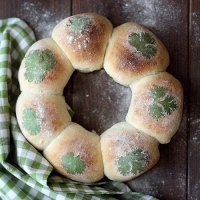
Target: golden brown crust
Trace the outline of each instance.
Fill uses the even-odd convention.
[[[77,15],[74,16],[88,17],[91,23],[80,33],[75,33],[70,30],[69,25],[71,17],[65,19],[58,24],[54,29],[52,33],[52,37],[57,43],[65,53],[72,63],[73,67],[83,72],[88,72],[100,69],[102,66],[104,56],[107,43],[112,31],[112,25],[109,20],[102,16],[92,13],[86,13]]]
[[[45,148],[44,154],[45,156],[58,172],[71,179],[83,182],[94,182],[100,180],[103,176],[103,164],[101,155],[100,144],[100,139],[98,135],[90,132],[86,130],[79,125],[74,123],[71,123],[46,149]],[[80,174],[79,173],[75,174],[71,174],[66,171],[62,163],[62,157],[68,153],[74,153],[75,157],[79,157],[84,163],[86,167],[85,167],[84,171]]]
[[[53,139],[58,136],[63,129],[67,126],[68,126],[71,121],[71,118],[67,110],[65,101],[63,96],[46,96],[34,95],[22,93],[17,100],[16,111],[17,118],[21,129],[24,135],[28,140],[31,143],[37,148],[41,150],[42,150],[47,146],[48,146]],[[36,134],[31,134],[29,130],[27,130],[24,126],[23,115],[24,117],[24,111],[28,109],[30,109],[35,112],[38,120],[39,124],[40,131]]]
[[[107,177],[112,180],[119,181],[127,181],[134,178],[142,174],[154,166],[158,162],[159,158],[158,142],[151,137],[137,130],[126,122],[121,122],[116,124],[106,131],[101,135],[101,147],[104,166],[104,172]],[[117,158],[125,156],[131,152],[138,149],[148,153],[149,158],[147,164],[147,166],[138,173],[138,171],[135,175],[134,173],[121,174],[116,164]],[[132,165],[129,163],[125,163],[124,161],[123,166]]]
[[[31,89],[31,93],[40,94],[57,94],[61,95],[63,92],[63,90],[69,79],[74,70],[71,65],[70,61],[67,58],[63,53],[62,51],[52,39],[48,38],[46,38],[38,41],[31,46],[26,54],[26,55],[22,62],[20,67],[18,76],[19,76],[20,87],[21,91],[30,92],[30,87]],[[44,78],[40,83],[36,83],[33,81],[29,82],[25,76],[25,74],[27,70],[25,67],[25,61],[28,54],[34,50],[38,50],[42,51],[49,50],[53,55],[55,59],[55,64],[52,69],[46,72]]]
[[[168,143],[173,135],[175,134],[180,124],[182,116],[183,104],[183,91],[180,82],[168,73],[164,72],[156,75],[149,76],[142,79],[137,82],[131,86],[132,92],[132,98],[131,103],[126,119],[131,124],[138,129],[154,137],[161,143]],[[168,95],[175,97],[176,108],[171,114],[167,114],[157,119],[150,114],[149,110],[149,106],[152,105],[151,89],[156,86],[162,87],[166,89]]]
[[[104,67],[107,73],[117,82],[124,85],[130,85],[134,81],[144,76],[156,73],[156,72],[165,71],[169,63],[169,56],[167,51],[165,47],[162,43],[154,34],[144,27],[138,24],[131,22],[119,26],[114,29],[112,36],[109,42],[108,49],[107,47],[104,63]],[[142,32],[149,33],[153,37],[155,41],[156,52],[155,56],[147,59],[141,53],[137,51],[137,49],[129,44],[128,38],[131,33],[140,33]]]

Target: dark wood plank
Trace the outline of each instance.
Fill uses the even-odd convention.
[[[195,104],[191,104],[190,107],[189,130],[189,136],[188,155],[188,200],[198,200],[200,196],[200,149],[200,105]]]
[[[160,145],[161,159],[157,166],[144,175],[128,183],[133,189],[137,191],[154,195],[162,199],[172,199],[181,200],[186,199],[187,183],[186,175],[187,167],[187,115],[187,79],[187,67],[188,47],[187,43],[188,37],[188,6],[187,1],[183,0],[179,1],[173,0],[159,1],[155,0],[149,1],[145,0],[133,1],[124,0],[124,1],[114,1],[109,0],[100,1],[88,0],[84,1],[78,0],[73,0],[72,13],[75,14],[83,12],[96,12],[104,15],[110,19],[115,26],[128,21],[136,21],[149,27],[164,42],[168,49],[170,54],[171,60],[169,71],[181,81],[185,89],[185,106],[183,120],[180,129],[169,145]],[[74,119],[87,128],[102,131],[106,129],[114,123],[124,119],[130,102],[130,92],[126,89],[113,82],[104,72],[100,71],[92,74],[87,74],[75,73],[73,81],[73,93],[74,91],[73,107],[77,114]],[[106,98],[110,96],[112,103]],[[122,112],[119,106],[124,107]],[[123,97],[119,96],[122,91]]]
[[[13,0],[5,1],[1,0],[0,3],[1,10],[0,11],[0,17],[2,18],[13,17],[18,17],[26,21],[33,29],[38,39],[46,37],[48,37],[51,35],[51,31],[56,24],[62,19],[68,16],[70,16],[71,8],[71,2],[70,0],[64,1],[66,0],[55,1],[57,0],[47,0],[43,1],[31,0],[27,1]]]
[[[188,200],[194,200],[199,199],[200,195],[200,153],[199,155],[200,149],[200,89],[199,91],[200,85],[200,29],[200,1],[196,0],[191,1],[190,25],[190,69],[190,111],[189,126],[190,130],[189,133],[188,160],[188,175],[189,179],[188,186]]]
[[[196,104],[200,105],[200,89],[199,91],[200,85],[200,80],[199,82],[200,74],[200,29],[200,1],[198,0],[190,0],[191,2],[190,24],[190,69],[190,101],[192,104]]]
[[[116,123],[124,120],[130,103],[131,96],[131,92],[129,88],[123,87],[115,82],[106,74],[104,70],[87,74],[85,74],[76,72],[73,77],[73,108],[75,113],[73,121],[74,121],[82,125],[89,130],[93,130],[100,134],[102,132],[109,128]]]

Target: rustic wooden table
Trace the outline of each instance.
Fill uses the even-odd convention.
[[[96,12],[109,18],[115,26],[128,21],[135,21],[145,25],[151,29],[166,45],[170,53],[171,61],[168,71],[180,80],[183,85],[185,98],[183,119],[179,130],[170,143],[166,145],[160,145],[161,158],[157,166],[142,176],[128,183],[134,190],[159,197],[160,199],[173,200],[185,200],[183,199],[195,200],[200,199],[200,93],[200,0],[103,0],[99,1],[91,0],[47,0],[43,1],[29,0],[24,1],[16,0],[0,0],[0,18],[14,17],[18,17],[24,20],[32,27],[35,32],[37,39],[50,36],[52,28],[62,19],[74,14],[84,12]],[[74,73],[68,85],[65,90],[65,95],[68,102],[75,111],[74,121],[79,123],[89,130],[94,129],[100,133],[115,123],[124,119],[127,112],[130,101],[131,94],[128,88],[123,87],[112,81],[103,70],[89,74]]]

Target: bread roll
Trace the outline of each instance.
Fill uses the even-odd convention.
[[[171,137],[175,134],[180,124],[182,115],[183,103],[183,91],[180,82],[167,72],[163,72],[158,74],[146,77],[131,85],[132,93],[132,98],[131,103],[126,119],[128,122],[138,129],[150,135],[155,138],[161,143],[166,143],[170,142]]]
[[[85,14],[80,14],[69,17],[63,20],[54,28],[52,33],[52,37],[57,43],[65,53],[71,62],[74,68],[82,72],[90,72],[102,68],[105,51],[108,41],[112,31],[112,25],[109,20],[104,17],[97,14],[91,13],[83,13]]]
[[[74,123],[70,123],[72,124],[66,128],[44,151],[44,155],[48,161],[52,164],[57,171],[65,176],[70,179],[82,182],[89,182],[87,183],[95,182],[99,180],[103,177],[103,164],[101,154],[100,143],[100,139],[98,135],[88,131],[83,128],[79,125]]]
[[[66,126],[68,126],[71,121],[71,118],[67,110],[66,104],[63,96],[56,96],[36,95],[21,93],[17,101],[16,109],[16,113],[19,125],[23,133],[23,134],[32,145],[41,150],[42,150],[54,139],[55,139]]]
[[[107,177],[112,180],[117,181],[127,181],[132,179],[142,174],[151,168],[157,163],[159,159],[159,155],[158,142],[153,138],[137,130],[132,126],[126,122],[121,122],[116,124],[106,131],[101,135],[101,147],[104,166],[104,172]]]
[[[117,27],[114,30],[107,49],[104,62],[104,67],[107,73],[117,82],[123,85],[128,86],[134,81],[145,76],[158,72],[165,71],[169,64],[169,56],[167,50],[160,40],[151,32],[146,28],[138,24],[132,22],[128,22]]]
[[[21,91],[29,92],[37,94],[62,94],[63,90],[69,79],[74,69],[73,69],[71,64],[67,58],[62,51],[52,39],[48,38],[37,41],[31,46],[25,56],[21,64],[19,71],[19,79]]]

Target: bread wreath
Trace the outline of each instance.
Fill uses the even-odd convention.
[[[111,22],[104,17],[94,13],[85,13],[72,16],[63,20],[53,29],[52,38],[41,39],[30,47],[21,64],[19,71],[19,79],[21,94],[17,100],[16,111],[17,118],[22,132],[29,142],[38,149],[43,151],[44,155],[57,171],[70,179],[82,182],[96,182],[103,178],[104,174],[111,180],[126,181],[141,175],[155,165],[159,159],[159,143],[168,143],[179,127],[181,119],[183,106],[183,92],[182,87],[178,80],[165,71],[169,64],[169,56],[166,48],[156,36],[146,28],[138,24],[131,22],[123,24],[113,29]],[[103,68],[117,82],[131,88],[132,92],[131,104],[125,121],[116,124],[99,136],[95,133],[86,130],[78,124],[72,122],[62,95],[64,88],[75,69],[82,72],[90,72]]]

